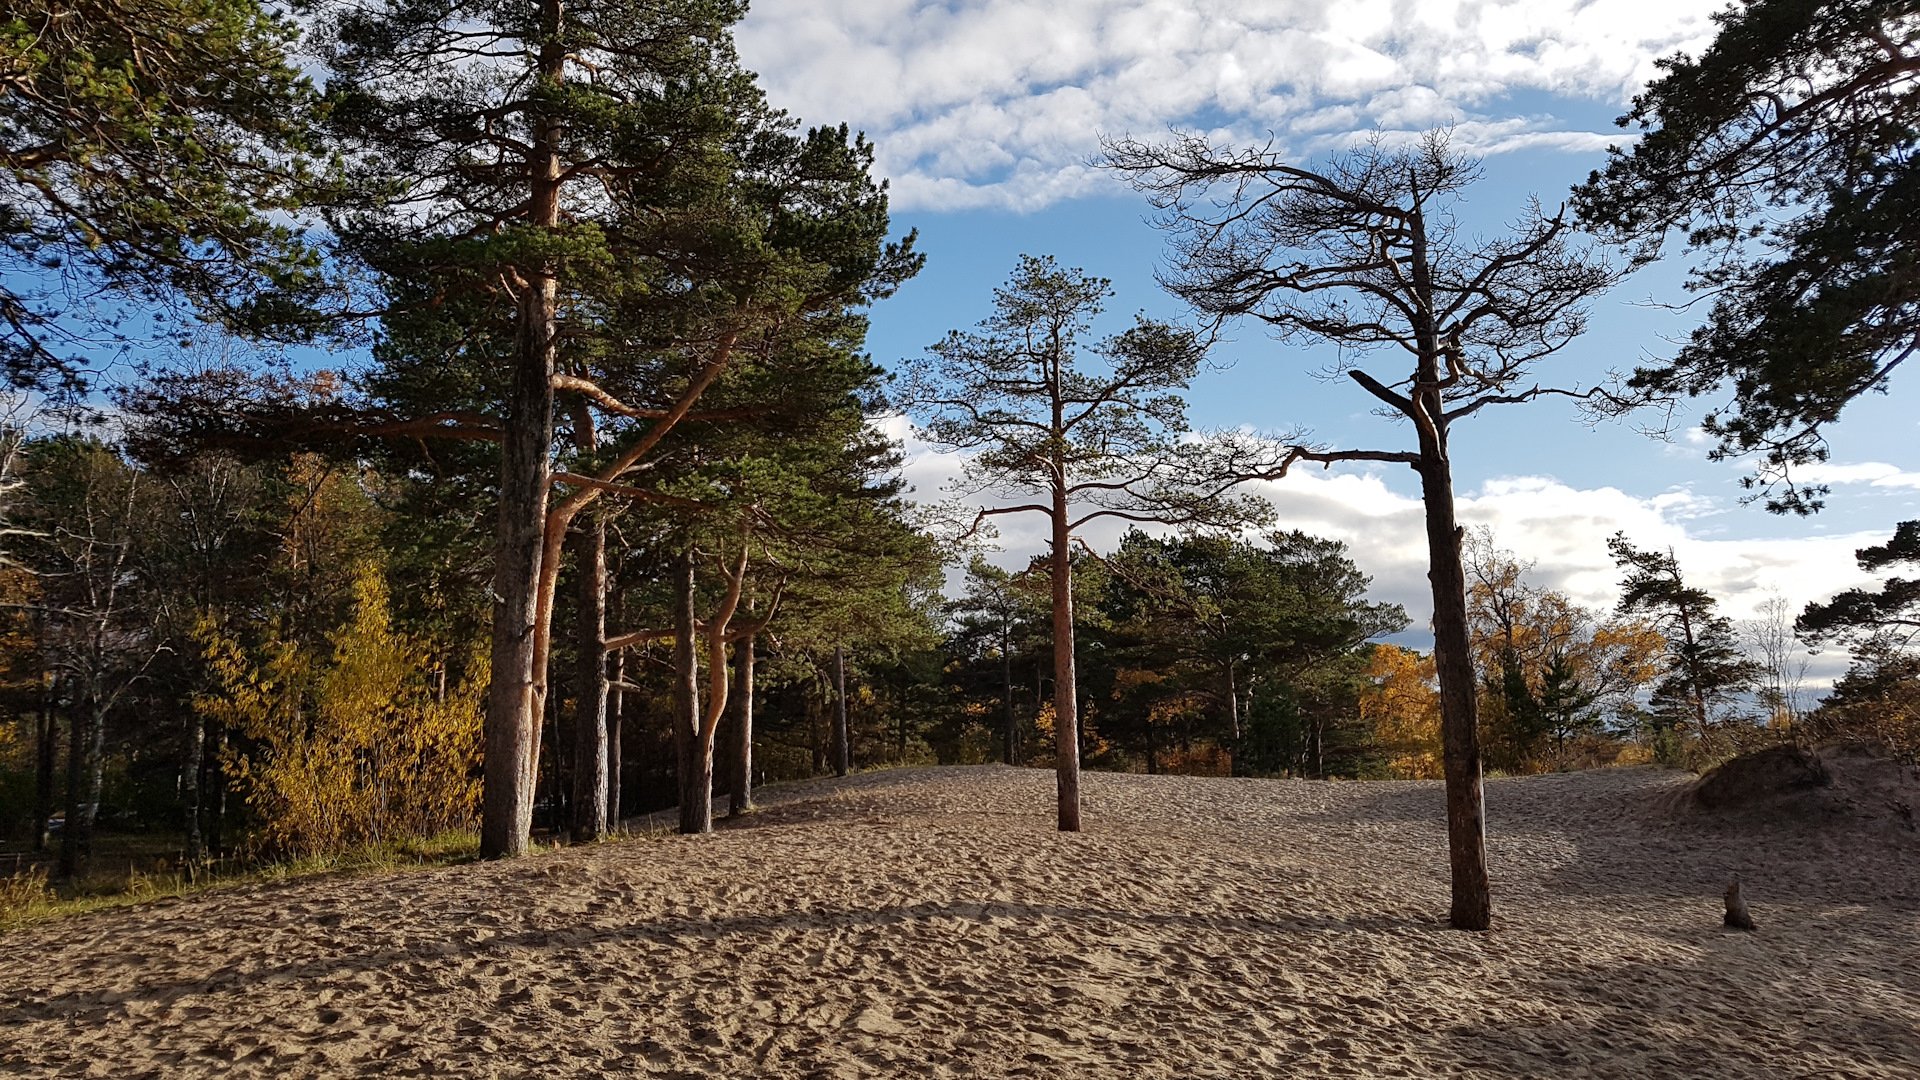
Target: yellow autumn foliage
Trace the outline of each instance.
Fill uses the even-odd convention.
[[[437,694],[431,649],[393,627],[387,582],[375,567],[362,565],[354,569],[352,614],[328,638],[324,653],[277,637],[251,648],[207,623],[196,630],[214,689],[195,697],[196,709],[245,736],[222,760],[256,817],[256,843],[272,853],[303,857],[468,825],[477,812],[485,666],[474,656],[465,679]]]
[[[1388,769],[1397,777],[1408,779],[1435,779],[1443,777],[1440,704],[1433,658],[1389,643],[1374,648],[1364,675],[1368,684],[1359,697],[1359,715],[1371,730],[1375,745],[1388,757]]]

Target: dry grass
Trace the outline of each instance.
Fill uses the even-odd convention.
[[[65,885],[51,880],[46,865],[32,865],[0,881],[0,932],[17,930],[66,917],[249,886],[344,874],[364,874],[443,866],[471,860],[478,850],[476,833],[456,831],[423,838],[409,838],[332,854],[256,864],[223,862],[182,869],[175,860],[162,857],[128,861],[125,871],[97,870]]]

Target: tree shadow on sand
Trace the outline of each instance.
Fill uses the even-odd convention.
[[[668,950],[709,947],[735,937],[774,939],[791,935],[872,932],[937,923],[1015,923],[1041,930],[1048,921],[1069,921],[1096,932],[1123,933],[1130,928],[1282,936],[1331,933],[1446,932],[1440,923],[1388,915],[1349,917],[1307,914],[1271,919],[1208,913],[1154,912],[1003,901],[960,901],[865,908],[826,908],[712,918],[665,917],[619,926],[590,926],[526,930],[451,944],[443,941],[437,954],[409,947],[325,957],[284,964],[261,963],[254,957],[189,978],[153,980],[128,991],[70,992],[40,998],[22,994],[0,999],[0,1033],[51,1018],[86,1026],[124,1015],[132,1003],[172,1001],[187,995],[243,994],[255,983],[318,983],[360,973],[392,971],[430,959],[437,964],[457,964],[481,955],[521,950],[543,952],[602,949],[610,945],[637,944]]]
[[[1436,1032],[1435,1053],[1480,1076],[1522,1079],[1567,1075],[1622,1077],[1799,1077],[1920,1075],[1920,1012],[1894,1003],[1915,1001],[1910,992],[1895,987],[1876,1005],[1827,993],[1827,988],[1797,977],[1749,937],[1727,936],[1708,948],[1697,963],[1640,963],[1554,968],[1533,973],[1524,989],[1545,1005],[1559,1007],[1568,1018],[1531,1022],[1513,1017],[1459,1024]]]

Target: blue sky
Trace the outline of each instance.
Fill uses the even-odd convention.
[[[874,312],[871,346],[877,359],[898,367],[946,332],[978,321],[1020,253],[1046,254],[1114,280],[1116,319],[1134,310],[1176,318],[1182,311],[1153,281],[1165,238],[1148,224],[1146,204],[1091,165],[1103,135],[1154,138],[1180,127],[1236,142],[1266,141],[1306,159],[1373,131],[1412,132],[1447,123],[1459,149],[1484,157],[1486,175],[1460,213],[1469,228],[1493,232],[1533,193],[1552,206],[1624,136],[1611,122],[1653,71],[1652,59],[1709,41],[1712,0],[1263,0],[1058,0],[1054,1],[770,0],[751,12],[739,32],[740,51],[777,103],[809,122],[847,122],[870,134],[895,194],[896,223],[918,230],[930,263],[922,276]],[[1916,419],[1896,393],[1857,403],[1834,433],[1830,509],[1814,519],[1781,519],[1740,503],[1740,464],[1707,462],[1694,413],[1678,417],[1672,441],[1649,440],[1629,422],[1584,427],[1564,402],[1492,410],[1455,430],[1456,476],[1464,518],[1536,565],[1535,577],[1597,607],[1611,604],[1616,577],[1603,543],[1618,528],[1643,546],[1673,546],[1686,569],[1741,618],[1776,591],[1798,606],[1859,580],[1850,552],[1920,513],[1920,466],[1911,453]],[[1373,415],[1358,389],[1308,375],[1329,358],[1273,342],[1249,324],[1220,350],[1231,369],[1205,376],[1189,397],[1195,427],[1311,428],[1318,439],[1348,445],[1403,447],[1407,432]],[[1427,616],[1417,493],[1406,469],[1345,467],[1293,477],[1269,489],[1284,524],[1346,539],[1383,594]],[[1647,269],[1595,305],[1590,332],[1542,372],[1559,382],[1585,384],[1667,350],[1698,316],[1660,307],[1683,299],[1678,264]],[[909,479],[933,497],[956,463],[910,443]],[[1041,543],[1040,523],[1007,521],[1001,562],[1021,561]],[[1835,673],[1838,657],[1815,659],[1815,677]]]

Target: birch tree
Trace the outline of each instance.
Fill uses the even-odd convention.
[[[32,533],[21,542],[18,556],[39,578],[38,623],[43,661],[71,699],[64,821],[61,832],[58,873],[72,879],[88,860],[102,790],[106,728],[109,717],[152,664],[160,649],[148,627],[136,573],[137,548],[150,531],[141,475],[110,448],[94,440],[62,435],[28,445],[22,519]]]

